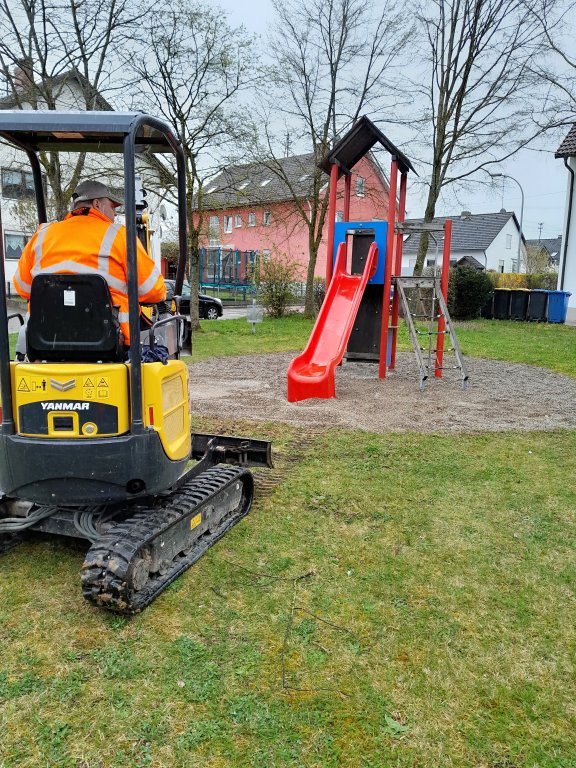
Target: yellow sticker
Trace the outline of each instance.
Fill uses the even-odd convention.
[[[202,514],[200,513],[193,517],[190,521],[190,529],[193,529],[197,527],[202,521]]]

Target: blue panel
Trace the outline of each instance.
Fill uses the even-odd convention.
[[[375,234],[375,241],[378,247],[378,259],[376,271],[374,275],[368,282],[368,284],[384,284],[384,279],[386,256],[386,248],[388,223],[383,221],[370,221],[368,222],[335,222],[333,261],[333,265],[335,264],[338,246],[346,240],[346,233],[352,230],[372,230]]]

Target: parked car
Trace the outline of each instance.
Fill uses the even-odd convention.
[[[222,316],[223,312],[223,308],[222,303],[219,299],[198,293],[199,309],[199,314],[200,318],[213,320]],[[182,297],[180,303],[180,311],[182,315],[190,315],[190,285],[185,282],[182,289]],[[167,293],[167,301],[171,300],[174,294],[175,281],[167,278],[165,281]]]

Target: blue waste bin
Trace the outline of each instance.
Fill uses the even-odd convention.
[[[548,323],[564,323],[566,319],[569,297],[571,296],[571,292],[555,290],[556,291],[549,291],[548,300]]]

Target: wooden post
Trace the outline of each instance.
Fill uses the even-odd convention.
[[[444,237],[442,267],[441,278],[441,292],[446,303],[447,301],[450,259],[450,252],[452,224],[451,220],[447,219],[444,226]],[[442,378],[443,352],[444,354],[445,318],[440,311],[438,319],[437,330],[438,332],[436,346],[435,377]]]
[[[380,344],[379,377],[384,379],[386,375],[386,367],[388,340],[388,331],[390,315],[390,299],[391,279],[394,256],[394,232],[396,217],[396,198],[398,167],[398,161],[393,157],[391,164],[389,198],[388,225],[386,248],[385,274],[384,278],[381,331]]]

